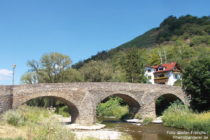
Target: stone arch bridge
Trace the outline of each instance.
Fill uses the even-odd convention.
[[[108,97],[114,95],[121,97],[129,106],[129,109],[133,110],[136,113],[140,113],[144,117],[156,117],[155,108],[155,102],[157,98],[163,95],[168,94],[174,95],[178,97],[183,103],[188,104],[188,100],[184,93],[180,87],[163,85],[159,85],[130,83],[114,83],[110,82],[104,83],[87,83],[64,83],[42,84],[19,85],[11,86],[0,86],[0,113],[9,109],[16,108],[19,106],[32,99],[40,97],[53,97],[57,99],[62,101],[69,106],[71,110],[72,120],[75,123],[86,124],[90,124],[95,123],[96,117],[96,106]]]

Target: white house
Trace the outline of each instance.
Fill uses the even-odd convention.
[[[153,66],[147,67],[145,69],[145,75],[147,78],[149,82],[149,83],[154,84],[159,84],[174,85],[174,84],[177,80],[181,79],[181,70],[179,66],[178,66],[176,62],[172,62],[172,63],[165,64]]]

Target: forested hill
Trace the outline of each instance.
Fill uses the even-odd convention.
[[[160,25],[159,27],[152,29],[128,42],[121,45],[111,50],[107,51],[102,51],[88,59],[73,65],[74,68],[80,68],[86,63],[87,63],[92,60],[103,60],[112,59],[118,52],[127,50],[131,48],[153,48],[168,45],[172,46],[176,44],[181,42],[183,44],[191,46],[189,47],[204,45],[210,46],[210,17],[208,16],[201,17],[197,17],[189,15],[187,15],[178,18],[174,16],[170,16],[164,20],[163,21]]]

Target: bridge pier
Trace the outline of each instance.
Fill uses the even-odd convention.
[[[149,117],[152,118],[156,118],[155,103],[150,103],[152,104],[146,104],[142,106],[141,107],[139,111],[138,110],[138,115],[139,113],[142,117],[143,118]]]
[[[0,87],[0,113],[2,113],[7,110],[12,109],[13,96],[11,91],[10,87]]]

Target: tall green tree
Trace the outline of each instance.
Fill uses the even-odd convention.
[[[145,62],[146,60],[142,57],[144,52],[144,50],[134,49],[130,49],[132,50],[129,50],[126,56],[126,59],[124,67],[126,72],[126,77],[128,82],[136,83],[139,82],[146,82],[146,80],[144,74]]]
[[[191,62],[189,66],[187,66],[183,74],[183,88],[186,92],[189,97],[190,97],[191,101],[190,103],[192,108],[195,110],[201,111],[210,110],[210,57],[204,57],[206,58],[201,58],[197,60]]]
[[[34,60],[28,62],[28,66],[31,68],[30,71],[36,72],[38,77],[37,78],[39,81],[39,83],[44,83],[42,82],[48,83],[52,83],[63,82],[65,77],[65,71],[70,68],[71,64],[71,60],[68,56],[58,53],[49,53],[51,54],[46,54],[42,56],[39,62]]]
[[[47,83],[70,82],[83,81],[83,78],[79,71],[76,70],[71,68],[71,61],[70,57],[59,53],[49,53],[51,54],[47,54],[43,55],[39,61],[34,60],[28,61],[27,65],[30,67],[29,72],[25,73],[22,77],[21,79],[23,83],[31,84],[36,83]]]
[[[111,81],[112,79],[113,70],[112,65],[106,62],[100,61],[95,61],[93,60],[89,62],[83,66],[80,70],[84,77],[85,82],[86,81],[93,82],[104,82]]]
[[[43,55],[39,61],[33,60],[29,61],[27,64],[30,68],[28,72],[27,72],[21,77],[21,81],[24,83],[28,84],[41,83],[56,83],[61,82],[59,83],[68,82],[74,82],[83,81],[83,78],[81,74],[78,70],[74,69],[71,68],[71,61],[70,57],[59,53],[49,53],[51,54],[47,54]],[[42,106],[48,107],[51,106],[59,106],[62,104],[59,102],[52,98],[44,97],[46,98],[42,98],[34,99],[28,102],[29,105]]]

